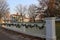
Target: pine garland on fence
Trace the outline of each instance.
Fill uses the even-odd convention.
[[[45,22],[44,20],[42,26],[40,26],[37,24],[32,24],[34,25],[24,23],[18,24],[11,24],[5,23],[2,25],[6,25],[10,27],[12,26],[16,26],[16,28],[24,27],[27,28],[31,28],[35,27],[41,29],[43,29],[45,26]]]

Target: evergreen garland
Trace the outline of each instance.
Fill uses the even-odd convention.
[[[20,28],[21,26],[27,28],[31,28],[35,27],[41,29],[43,29],[45,26],[45,22],[44,20],[42,26],[40,26],[36,24],[30,25],[32,24],[23,24],[23,22],[20,26],[20,24],[10,24],[5,23],[2,25],[6,25],[10,27],[12,25],[12,26],[16,26],[16,28]]]

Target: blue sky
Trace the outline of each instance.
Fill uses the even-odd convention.
[[[14,11],[15,8],[18,4],[27,5],[27,6],[31,4],[38,4],[38,1],[36,0],[10,0],[6,1],[8,2],[10,8],[10,12],[13,13],[15,13],[15,9]]]

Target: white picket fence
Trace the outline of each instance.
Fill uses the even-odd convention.
[[[3,27],[10,30],[14,31],[25,34],[34,36],[38,37],[45,38],[46,34],[46,32],[45,34],[46,28],[45,27],[42,29],[37,28],[39,27],[35,27],[29,28],[31,27],[26,28],[24,25],[24,27],[22,26],[19,28],[15,26],[11,25],[12,26],[4,25],[6,26],[1,26]],[[25,23],[28,24],[32,24],[32,25],[37,23]],[[41,26],[42,24],[43,23],[39,23],[37,24]],[[16,24],[15,22],[14,24]],[[21,26],[21,23],[20,24]]]
[[[8,27],[7,25],[5,26],[1,26],[7,29],[21,33],[24,33],[25,34],[34,36],[39,37],[46,38],[46,40],[56,40],[56,36],[55,25],[55,17],[49,17],[45,19],[46,23],[45,22],[45,27],[42,29],[37,28],[35,27],[31,28],[27,28],[24,26],[25,27],[21,26],[20,28],[16,28],[16,26],[14,26]],[[41,25],[41,23],[36,24],[38,25],[42,26]],[[26,23],[29,24],[34,24],[36,23]]]

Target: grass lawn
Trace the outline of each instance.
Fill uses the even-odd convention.
[[[56,22],[56,30],[57,40],[60,40],[60,22]]]

